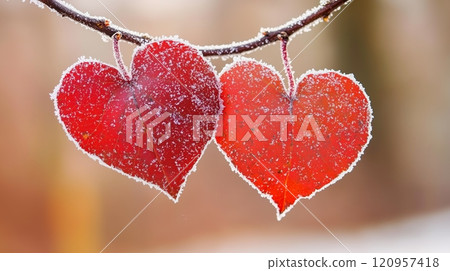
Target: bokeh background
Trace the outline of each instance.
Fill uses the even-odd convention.
[[[324,27],[328,26],[292,63],[297,76],[310,69],[330,68],[353,74],[365,87],[372,100],[375,115],[373,138],[364,156],[353,171],[336,184],[303,202],[352,252],[450,252],[450,35],[449,1],[355,0],[331,23],[324,23],[297,37],[290,44],[289,51],[292,58],[303,50]],[[92,57],[114,65],[111,43],[102,40],[100,35],[50,11],[22,1],[1,1],[0,9],[0,252],[100,252],[158,192],[107,169],[80,152],[67,138],[53,113],[54,109],[49,94],[58,83],[62,72],[81,56]],[[281,222],[277,222],[273,206],[233,172],[215,145],[211,144],[189,180],[178,204],[161,195],[125,230],[107,248],[105,252],[344,252],[345,248],[298,203]],[[261,27],[277,26],[318,4],[318,0],[299,1],[293,0],[159,0],[101,1],[118,19],[114,18],[98,0],[69,1],[80,10],[109,18],[114,24],[121,25],[120,21],[128,28],[156,36],[177,35],[196,45],[221,44],[253,38]],[[282,70],[278,44],[246,55],[267,62]],[[130,63],[134,45],[123,43],[122,50],[126,63]],[[214,59],[218,71],[231,60]]]

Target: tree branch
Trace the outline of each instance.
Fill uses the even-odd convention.
[[[278,35],[283,32],[289,37],[300,30],[322,18],[326,20],[330,16],[332,12],[336,10],[343,5],[350,2],[352,0],[331,0],[326,4],[315,8],[292,21],[286,24],[258,34],[256,37],[247,41],[219,46],[202,46],[198,47],[204,56],[219,56],[237,54],[250,51],[269,44],[278,41]],[[73,7],[57,0],[38,0],[64,17],[68,17],[75,21],[104,34],[111,37],[119,31],[122,35],[122,39],[135,44],[141,45],[153,39],[148,35],[121,28],[110,23],[110,20],[102,17],[97,17],[86,14],[79,11]]]

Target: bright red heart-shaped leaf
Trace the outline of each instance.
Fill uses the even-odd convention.
[[[205,135],[193,139],[193,116],[214,115],[220,114],[219,83],[213,68],[200,54],[197,50],[181,42],[172,40],[164,40],[150,43],[137,49],[133,57],[131,72],[131,80],[127,81],[116,68],[96,61],[80,61],[68,69],[63,76],[53,95],[57,114],[70,139],[88,155],[102,164],[139,181],[159,189],[176,202],[187,177],[194,168],[206,146],[212,137]]]
[[[279,220],[301,199],[311,197],[317,192],[332,184],[349,172],[360,158],[370,139],[372,112],[369,100],[362,87],[353,77],[333,71],[311,71],[301,77],[291,98],[285,89],[280,75],[272,68],[253,60],[241,59],[226,68],[220,78],[222,85],[222,98],[224,102],[223,121],[223,133],[216,136],[216,141],[234,168],[256,189],[272,202],[277,210]]]

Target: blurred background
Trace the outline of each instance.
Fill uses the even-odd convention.
[[[334,69],[353,74],[365,87],[374,107],[373,139],[355,169],[340,181],[304,203],[352,252],[450,252],[450,70],[449,1],[431,1],[385,0],[369,1],[355,0],[331,23],[322,23],[311,31],[295,37],[288,48],[292,58],[301,52],[321,30],[327,27],[292,63],[297,77],[309,69]],[[0,252],[99,252],[159,193],[102,166],[82,153],[68,140],[54,114],[54,107],[49,95],[59,82],[62,72],[82,56],[92,57],[114,65],[111,43],[103,41],[100,35],[54,13],[23,1],[1,1],[0,9]],[[277,222],[274,207],[234,173],[215,145],[211,144],[189,180],[178,204],[174,204],[164,196],[160,196],[125,230],[106,248],[105,252],[344,252],[345,248],[298,203],[281,222]],[[127,28],[157,36],[177,35],[193,44],[202,45],[230,43],[255,37],[261,27],[277,26],[317,5],[319,0],[298,1],[294,0],[159,0],[103,1],[79,0],[69,2],[82,11],[109,18],[116,25],[124,24]],[[283,70],[278,45],[273,45],[247,55],[274,65],[279,70]],[[126,63],[130,63],[134,45],[122,43],[122,51]],[[231,60],[214,59],[218,71]],[[117,17],[110,14],[105,6]]]

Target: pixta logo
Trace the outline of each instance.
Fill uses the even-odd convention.
[[[294,141],[301,141],[306,137],[314,137],[318,141],[325,141],[319,125],[316,121],[313,115],[307,115],[302,118],[292,115],[261,115],[252,118],[248,115],[228,115],[225,121],[223,116],[211,115],[192,115],[192,141],[200,141],[203,134],[209,137],[216,136],[221,137],[226,136],[228,141],[248,141],[252,138],[257,141],[269,141],[260,129],[265,126],[269,122],[274,122],[278,123],[279,131],[277,141],[288,141],[288,126],[300,122],[301,124],[298,130],[294,135]],[[170,138],[171,134],[171,124],[170,119],[166,121],[172,114],[168,112],[162,112],[160,108],[152,109],[147,105],[140,108],[126,117],[126,142],[148,150],[153,151],[156,144],[160,144]],[[154,130],[158,125],[163,125],[164,130],[158,129],[158,138],[155,138]],[[238,139],[237,135],[239,129],[243,129],[244,135]],[[228,125],[228,130],[225,135],[223,128],[224,120]],[[207,125],[208,123],[217,125]]]
[[[133,139],[135,135],[135,140],[134,144],[138,147],[145,148],[150,151],[153,151],[155,143],[160,144],[170,138],[171,132],[171,122],[163,122],[172,115],[168,112],[161,113],[161,108],[156,108],[152,110],[149,105],[146,105],[141,107],[126,117],[126,142],[133,144]],[[164,125],[164,133],[158,138],[154,138],[154,130],[156,126],[160,125]],[[146,143],[144,147],[144,137],[146,137]]]
[[[261,130],[269,122],[275,122],[279,123],[279,138],[276,140],[283,141],[288,141],[288,124],[292,125],[297,122],[302,122],[294,138],[295,141],[302,141],[304,138],[315,137],[317,141],[325,141],[325,139],[318,124],[313,115],[307,115],[303,118],[300,118],[294,115],[259,115],[253,120],[251,116],[247,115],[228,115],[225,120],[223,116],[209,116],[193,116],[193,137],[194,141],[198,141],[200,139],[202,123],[210,123],[218,119],[218,125],[215,134],[215,136],[221,137],[226,136],[228,141],[239,141],[243,142],[248,141],[254,136],[255,141],[268,141],[268,139]],[[224,134],[223,127],[224,121],[227,122],[228,130],[227,134]],[[240,128],[246,133],[240,138],[236,137]],[[208,136],[212,135],[212,131],[203,131]],[[238,119],[241,124],[242,125],[238,125]]]

